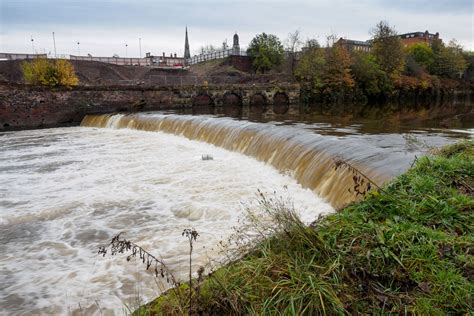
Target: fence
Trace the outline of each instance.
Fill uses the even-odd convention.
[[[187,64],[190,65],[196,64],[202,62],[218,59],[222,59],[231,56],[235,55],[240,56],[247,56],[246,51],[242,50],[226,49],[228,50],[220,50],[204,54],[197,55],[187,60]]]
[[[71,60],[94,61],[107,63],[111,64],[122,65],[127,65],[148,66],[152,66],[152,62],[150,58],[135,58],[113,57],[102,57],[84,56],[80,56],[70,55],[69,58]]]
[[[163,68],[184,68],[184,58],[180,57],[165,57],[153,56],[142,58],[110,57],[79,56],[75,55],[65,55],[49,56],[46,54],[27,54],[5,53],[0,53],[0,60],[18,60],[42,58],[57,58],[84,61],[94,61],[118,65],[124,65],[143,66]],[[221,59],[231,56],[248,56],[245,50],[226,49],[198,55],[186,60],[186,65],[191,65],[212,60]]]
[[[47,54],[30,54],[10,53],[0,53],[0,60],[23,60],[28,59],[47,58]]]

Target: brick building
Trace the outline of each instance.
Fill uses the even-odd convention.
[[[349,51],[357,51],[370,52],[372,47],[372,45],[371,41],[362,41],[340,38],[336,43],[343,46],[344,47]]]
[[[430,33],[427,31],[423,32],[417,32],[407,33],[399,35],[400,38],[402,43],[405,47],[418,43],[425,43],[429,45],[430,45],[436,40],[440,40],[438,32],[434,34]]]

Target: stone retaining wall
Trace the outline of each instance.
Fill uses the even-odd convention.
[[[227,100],[249,106],[254,95],[263,95],[267,106],[273,106],[273,100],[275,96],[279,107],[288,107],[299,102],[300,90],[298,85],[234,85],[159,87],[125,86],[107,87],[79,87],[72,89],[60,88],[52,89],[44,87],[36,87],[24,85],[6,84],[0,84],[0,130],[39,128],[79,124],[86,114],[99,113],[110,113],[124,111],[145,111],[182,108],[192,107],[195,99],[204,96],[208,96],[210,106],[225,106]]]

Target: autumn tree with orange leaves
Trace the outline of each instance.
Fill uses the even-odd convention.
[[[354,87],[355,83],[351,71],[351,57],[346,48],[339,44],[335,43],[332,47],[326,49],[325,60],[326,58],[326,65],[323,77],[323,81],[324,87],[323,92],[327,93],[331,93],[335,91],[345,91]]]

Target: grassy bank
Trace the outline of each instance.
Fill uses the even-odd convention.
[[[262,203],[272,221],[273,237],[259,239],[244,257],[219,269],[201,282],[194,282],[192,313],[217,315],[232,314],[300,315],[368,313],[421,314],[468,314],[474,311],[474,236],[473,232],[474,180],[474,142],[470,141],[447,147],[432,155],[418,159],[413,168],[387,185],[381,190],[368,192],[363,201],[350,205],[339,212],[320,219],[310,227],[304,226],[290,208],[278,207],[279,203],[267,202]],[[187,298],[188,285],[182,285],[136,311],[136,315],[187,314],[189,305]]]

